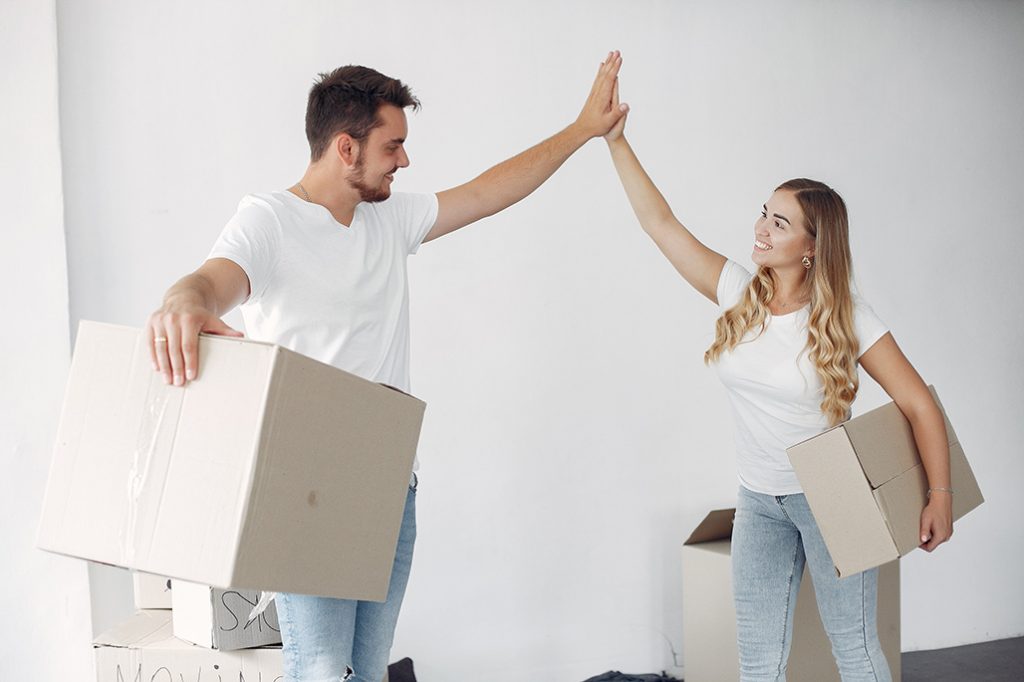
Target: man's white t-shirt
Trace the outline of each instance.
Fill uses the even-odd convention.
[[[823,396],[823,385],[807,352],[809,306],[795,312],[777,316],[769,315],[765,331],[758,336],[759,328],[749,331],[742,342],[730,351],[723,352],[714,366],[727,392],[734,416],[739,482],[750,491],[772,495],[796,494],[802,491],[786,453],[786,448],[827,430],[830,425],[820,406]],[[716,294],[723,313],[737,303],[746,291],[753,275],[737,263],[727,260],[720,276]],[[861,355],[889,330],[865,302],[854,296],[854,324]]]
[[[438,206],[435,194],[394,194],[383,202],[358,204],[350,227],[339,224],[325,207],[305,201],[287,191],[245,196],[207,257],[231,259],[245,271],[250,283],[250,297],[240,306],[247,333],[253,339],[277,344],[372,381],[410,392],[410,342],[407,255],[414,254],[437,217]]]

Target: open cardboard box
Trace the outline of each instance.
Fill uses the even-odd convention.
[[[731,575],[731,537],[735,509],[711,511],[686,541],[683,548],[683,647],[685,678],[687,682],[719,682],[739,679],[737,637]],[[788,663],[787,679],[799,682],[840,682],[840,677],[819,615],[809,571],[805,570],[797,597],[792,646]],[[878,635],[894,680],[899,680],[901,672],[900,645],[900,573],[898,561],[880,566],[878,584]]]
[[[79,328],[42,513],[37,545],[48,551],[223,588],[246,588],[380,601],[385,600],[425,404],[399,391],[363,379],[275,345],[234,338],[206,336],[200,337],[200,377],[182,387],[167,385],[153,369],[143,334],[132,328],[83,321]]]
[[[787,452],[840,576],[845,576],[898,559],[920,545],[920,515],[927,503],[928,482],[916,446],[910,424],[895,403],[888,403],[789,448]],[[984,499],[956,434],[943,408],[949,446],[954,521],[983,503]],[[929,387],[936,402],[942,407],[934,388]]]

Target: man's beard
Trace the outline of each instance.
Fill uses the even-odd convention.
[[[361,201],[373,203],[384,201],[390,197],[390,187],[382,184],[375,187],[370,186],[364,182],[365,168],[365,157],[360,156],[355,163],[353,176],[348,179],[349,185],[358,191],[360,196]]]

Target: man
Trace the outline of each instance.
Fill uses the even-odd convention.
[[[602,63],[587,101],[576,120],[559,133],[460,186],[433,195],[391,194],[394,172],[410,164],[403,145],[408,133],[405,109],[419,105],[405,84],[362,66],[345,66],[322,76],[310,92],[305,124],[312,158],[301,180],[286,191],[246,196],[201,267],[172,286],[147,325],[153,364],[169,384],[181,385],[197,377],[199,332],[242,336],[219,318],[240,304],[248,333],[256,339],[273,342],[373,381],[409,390],[409,333],[406,258],[423,244],[505,209],[533,192],[588,140],[606,134],[626,109],[612,104],[622,57],[615,51]],[[345,680],[379,682],[383,678],[410,567],[415,533],[415,482],[407,499],[387,601],[376,603],[287,594],[277,595],[283,642],[285,674],[288,680]]]

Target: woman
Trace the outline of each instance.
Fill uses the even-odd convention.
[[[858,363],[885,389],[911,423],[929,482],[929,501],[920,519],[922,547],[930,552],[952,535],[952,495],[944,418],[926,386],[871,308],[852,295],[847,212],[842,197],[823,183],[803,179],[787,181],[773,192],[755,222],[752,259],[757,268],[755,275],[702,244],[677,219],[637,159],[623,135],[626,116],[605,136],[617,171],[639,223],[685,280],[721,308],[714,341],[704,359],[714,366],[727,391],[734,413],[740,486],[732,543],[733,575],[742,681],[784,680],[792,631],[795,600],[805,563],[809,565],[821,614],[843,681],[892,679],[879,645],[876,628],[877,568],[839,579],[785,452],[786,448],[847,419],[858,388]],[[619,108],[617,86],[611,104]]]

